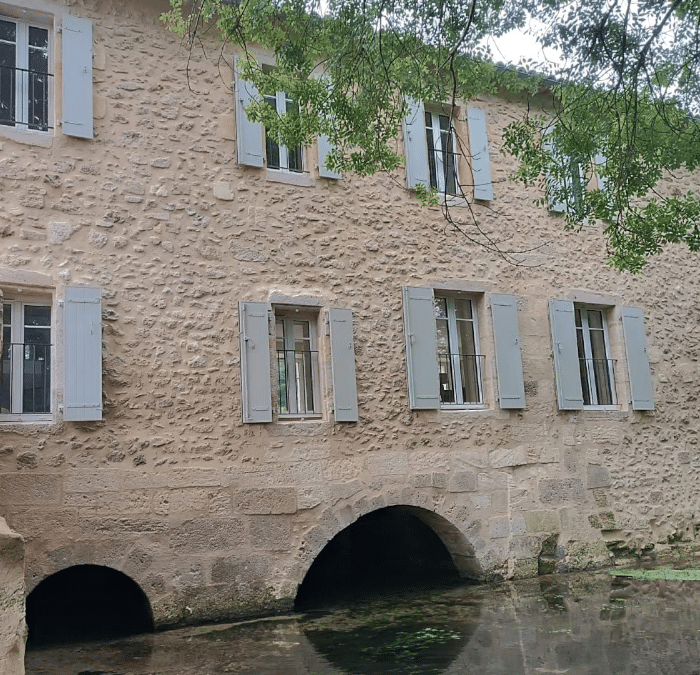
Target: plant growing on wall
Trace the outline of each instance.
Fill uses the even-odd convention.
[[[663,194],[656,189],[667,172],[693,171],[700,161],[698,62],[700,58],[700,0],[593,0],[583,5],[554,0],[330,0],[327,4],[314,0],[173,0],[163,20],[194,47],[214,28],[240,49],[239,72],[262,92],[285,91],[299,106],[280,115],[261,98],[250,103],[247,116],[264,124],[285,146],[294,147],[324,133],[335,148],[326,161],[330,169],[364,175],[396,169],[403,161],[394,144],[411,101],[441,102],[446,110],[481,93],[509,90],[533,94],[541,90],[544,74],[552,103],[547,115],[527,114],[504,129],[505,149],[520,160],[515,178],[526,184],[537,182],[548,189],[547,201],[558,204],[566,227],[575,229],[592,217],[604,221],[611,263],[621,269],[640,271],[648,258],[670,243],[681,243],[693,251],[700,249],[700,202],[692,192]],[[562,56],[556,65],[524,60],[515,68],[495,66],[487,39],[527,25],[533,15],[543,23],[539,41]],[[442,209],[450,222],[472,240],[503,253],[499,239],[483,230],[473,212],[471,222],[453,219],[448,199]],[[257,44],[274,54],[274,68],[263,68],[249,50]],[[460,180],[457,195],[471,201],[473,187]],[[425,202],[438,202],[435,188],[418,190]],[[469,162],[472,158],[458,138],[455,148]]]

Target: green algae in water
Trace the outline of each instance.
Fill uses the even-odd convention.
[[[658,580],[675,581],[700,581],[700,569],[696,568],[679,569],[667,568],[662,567],[653,569],[609,569],[609,574],[615,577],[624,577],[644,581],[654,581]]]

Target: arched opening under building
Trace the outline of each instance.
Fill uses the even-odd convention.
[[[147,597],[138,585],[126,575],[109,567],[94,565],[77,565],[58,572],[44,579],[27,597],[28,648],[55,644],[117,638],[152,631],[154,627],[152,611]]]
[[[481,575],[473,550],[461,532],[448,521],[432,511],[412,506],[394,506],[380,509],[365,515],[336,535],[323,549],[311,566],[297,592],[295,608],[299,610],[331,606],[346,602],[434,588],[468,580],[477,581]]]

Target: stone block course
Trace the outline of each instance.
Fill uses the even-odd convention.
[[[297,509],[296,498],[296,488],[266,488],[260,489],[252,488],[238,491],[235,496],[237,509],[242,513],[250,515],[281,514],[288,514],[295,513]]]
[[[234,550],[246,546],[248,541],[245,535],[245,527],[243,521],[237,518],[223,519],[201,518],[186,521],[170,530],[169,539],[171,549],[176,552],[184,552],[198,554],[213,552],[221,550]]]

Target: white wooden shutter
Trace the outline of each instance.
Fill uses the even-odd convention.
[[[241,346],[241,363],[243,423],[266,423],[272,421],[272,404],[270,360],[269,307],[268,303],[240,302],[239,307]]]
[[[559,409],[566,410],[578,410],[583,408],[583,397],[577,344],[573,302],[564,300],[550,300],[549,309],[557,393]]]
[[[525,394],[517,310],[517,299],[514,295],[496,294],[491,294],[491,300],[499,397],[500,407],[504,409],[520,409],[525,407]]]
[[[236,121],[237,163],[257,167],[263,167],[264,163],[263,146],[263,128],[261,124],[248,119],[245,110],[252,100],[258,98],[258,91],[254,84],[241,78],[236,68],[235,75]]]
[[[62,66],[63,94],[62,106],[63,134],[88,139],[93,138],[93,84],[92,65],[93,57],[92,34],[92,24],[90,20],[75,16],[64,15],[62,38],[63,45]]]
[[[486,113],[483,109],[469,107],[467,112],[469,134],[471,163],[473,178],[475,199],[490,201],[494,199],[488,143]]]
[[[437,351],[437,339],[433,292],[431,288],[411,287],[403,287],[403,298],[404,322],[406,337],[406,355],[410,408],[415,409],[438,409],[440,405]]]
[[[417,102],[406,99],[408,111],[404,121],[404,147],[406,158],[407,185],[410,190],[420,184],[427,188],[430,184],[429,175],[428,156],[424,107],[422,102]]]
[[[63,417],[65,421],[94,421],[102,419],[102,336],[101,289],[92,287],[67,286],[65,292],[64,315],[64,365],[65,377],[64,386]]]
[[[643,309],[635,307],[622,307],[622,317],[630,384],[632,408],[636,410],[654,410],[654,396],[648,354]]]
[[[317,139],[319,164],[319,174],[321,177],[333,179],[342,179],[342,174],[328,169],[326,165],[326,158],[329,152],[333,150],[334,148],[327,135],[319,135]]]
[[[329,315],[333,386],[335,418],[336,422],[358,422],[358,411],[353,334],[353,320],[352,311],[348,309],[329,309]]]

